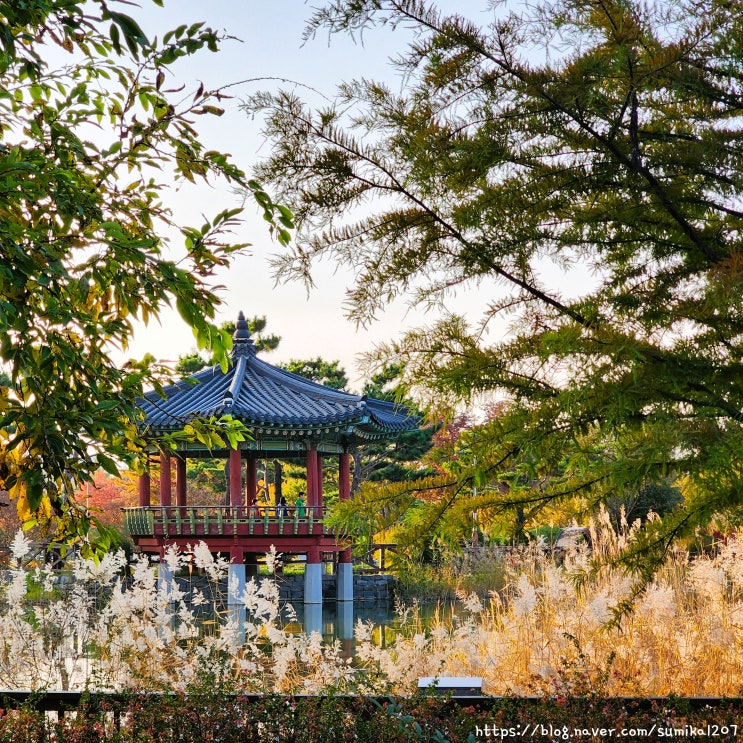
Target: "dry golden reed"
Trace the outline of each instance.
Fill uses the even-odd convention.
[[[429,631],[398,639],[393,647],[382,650],[364,642],[364,632],[358,636],[361,655],[400,691],[411,691],[418,676],[441,675],[482,676],[485,693],[560,696],[592,694],[658,696],[672,694],[687,696],[738,696],[743,690],[743,532],[721,541],[712,552],[691,558],[685,551],[675,553],[617,626],[610,624],[614,609],[629,593],[632,580],[617,569],[607,568],[577,589],[574,574],[587,568],[589,556],[580,550],[559,561],[536,546],[522,552],[509,568],[506,590],[493,594],[485,607],[473,596],[468,599],[461,618],[438,623]],[[592,527],[594,549],[609,557],[632,539],[637,526],[615,533],[604,513]]]

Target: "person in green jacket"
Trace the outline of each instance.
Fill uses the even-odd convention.
[[[305,504],[303,498],[305,494],[303,491],[299,491],[297,499],[295,503],[295,512],[300,518],[306,516],[306,511]]]

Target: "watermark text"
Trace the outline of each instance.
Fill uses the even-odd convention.
[[[737,737],[738,726],[734,724],[724,725],[707,724],[703,725],[694,725],[686,724],[678,726],[655,724],[647,728],[631,727],[574,726],[534,723],[507,727],[487,724],[475,726],[474,734],[476,739],[520,739],[575,740],[596,738],[607,739],[680,739],[687,738],[728,739]]]

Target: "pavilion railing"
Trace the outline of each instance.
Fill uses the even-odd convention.
[[[197,537],[218,536],[264,536],[335,535],[335,530],[326,527],[323,520],[324,508],[305,506],[301,509],[276,507],[214,506],[171,506],[123,508],[125,526],[131,536]]]

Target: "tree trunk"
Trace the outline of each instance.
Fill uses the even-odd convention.
[[[273,460],[275,492],[275,504],[278,506],[281,500],[282,494],[283,466],[279,460]]]
[[[353,451],[353,468],[350,492],[350,497],[353,498],[360,487],[362,478],[361,451],[358,448]]]

